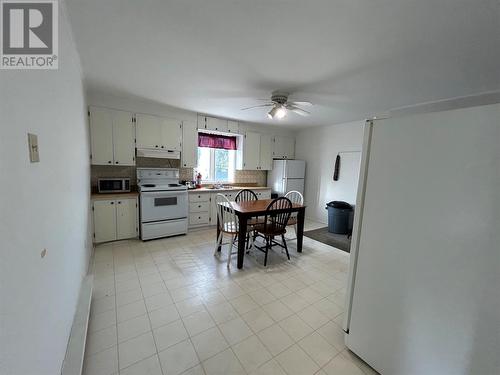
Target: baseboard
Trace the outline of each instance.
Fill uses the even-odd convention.
[[[84,358],[88,324],[90,316],[90,309],[93,285],[93,275],[88,275],[83,280],[79,296],[78,303],[69,339],[65,357],[62,368],[61,375],[82,375],[83,363]]]

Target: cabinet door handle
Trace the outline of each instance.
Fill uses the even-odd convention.
[[[116,203],[120,204],[123,202],[119,201]]]
[[[154,146],[157,148],[160,146],[156,145]]]
[[[113,161],[108,161],[109,164],[113,163],[111,162]]]
[[[163,144],[161,147],[162,148],[164,148]]]
[[[119,161],[116,161],[115,164],[119,164]]]
[[[113,201],[109,203],[113,205],[115,203]]]
[[[198,208],[201,208],[203,206],[199,205],[198,204]]]

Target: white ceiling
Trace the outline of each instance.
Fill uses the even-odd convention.
[[[395,108],[448,98],[472,95],[500,89],[500,9],[498,0],[174,0],[67,0],[70,19],[82,61],[86,82],[89,89],[127,96],[131,95],[199,112],[247,121],[278,124],[276,120],[268,120],[264,109],[241,111],[242,107],[260,104],[256,99],[269,97],[272,91],[278,89],[293,92],[292,99],[313,101],[312,116],[306,118],[293,114],[279,122],[286,126],[324,125],[366,118]]]

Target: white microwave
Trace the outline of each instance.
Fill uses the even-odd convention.
[[[130,178],[98,178],[98,193],[113,193],[126,192],[130,192]]]

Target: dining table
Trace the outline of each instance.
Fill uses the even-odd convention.
[[[235,202],[230,202],[238,219],[238,243],[237,266],[238,270],[243,268],[243,262],[246,249],[247,224],[249,219],[259,217],[265,216],[268,206],[275,200],[271,199],[263,199],[259,200]],[[292,203],[292,207],[288,209],[273,210],[273,213],[279,213],[289,211],[290,213],[297,212],[296,237],[296,249],[300,254],[302,251],[304,227],[306,205]],[[220,231],[219,218],[217,216],[217,238],[219,238]],[[228,202],[220,202],[217,204],[228,207]],[[221,246],[220,244],[217,251],[221,251]]]

